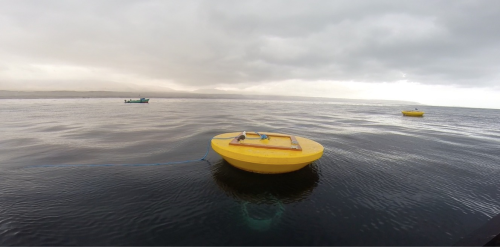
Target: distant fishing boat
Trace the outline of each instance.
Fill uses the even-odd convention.
[[[148,103],[149,101],[149,99],[143,98],[138,99],[140,100],[135,100],[129,99],[131,100],[126,100],[123,102],[128,103]]]
[[[402,113],[404,116],[421,117],[422,117],[424,113],[423,111],[419,111],[416,107],[415,110],[402,111]]]

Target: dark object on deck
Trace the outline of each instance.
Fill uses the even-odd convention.
[[[237,139],[237,141],[240,141],[245,139],[245,135],[240,135]]]

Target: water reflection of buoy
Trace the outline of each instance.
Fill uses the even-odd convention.
[[[245,221],[248,226],[252,229],[260,231],[265,231],[269,230],[272,226],[277,224],[281,218],[285,210],[283,203],[275,198],[275,205],[263,204],[253,204],[246,201],[241,203],[242,214]]]
[[[266,175],[254,173],[249,173],[236,168],[227,163],[224,159],[212,165],[212,176],[214,180],[219,187],[225,194],[238,200],[247,201],[251,203],[265,203],[268,201],[272,204],[276,199],[286,204],[300,201],[308,197],[317,185],[319,180],[319,174],[318,167],[314,163],[294,172],[281,174]],[[271,196],[275,198],[270,200]]]
[[[309,196],[317,185],[319,180],[319,174],[318,167],[312,164],[294,172],[289,173],[269,175],[245,172],[232,166],[222,159],[212,166],[212,175],[215,182],[224,193],[229,196],[240,202],[241,209],[243,220],[251,229],[264,231],[269,229],[278,223],[285,212],[285,204],[297,202],[304,200]]]

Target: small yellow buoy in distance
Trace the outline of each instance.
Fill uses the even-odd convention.
[[[410,111],[402,111],[402,114],[405,116],[420,117],[422,117],[424,113],[425,112],[420,111],[412,110]]]

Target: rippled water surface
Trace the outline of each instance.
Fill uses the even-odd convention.
[[[400,111],[414,106],[252,100],[152,99],[149,104],[124,104],[122,99],[48,99],[42,100],[0,100],[0,245],[452,245],[500,213],[500,110],[495,110],[420,106],[426,113],[423,118],[403,117]],[[262,175],[245,172],[232,167],[211,149],[205,161],[157,166],[45,166],[67,164],[145,164],[200,159],[205,154],[210,139],[219,133],[242,131],[272,131],[305,137],[321,143],[325,149],[323,157],[302,170],[288,174]]]

